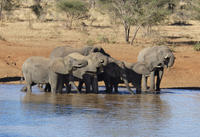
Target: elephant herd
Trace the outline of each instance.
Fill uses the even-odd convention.
[[[76,49],[69,46],[63,46],[53,49],[53,50],[48,58],[36,56],[31,57],[26,60],[22,66],[22,73],[25,80],[26,84],[23,88],[28,93],[32,93],[32,86],[38,84],[46,85],[44,91],[49,91],[53,93],[62,93],[63,88],[66,87],[66,92],[71,92],[71,86],[76,87],[77,92],[81,93],[82,91],[83,84],[85,84],[85,92],[89,93],[93,92],[98,93],[98,81],[104,81],[107,93],[118,92],[118,84],[124,83],[128,90],[132,94],[136,93],[138,94],[144,92],[150,91],[154,92],[159,93],[160,89],[160,85],[163,74],[164,68],[173,66],[175,59],[174,55],[170,49],[166,46],[156,46],[143,49],[139,54],[137,62],[131,63],[126,62],[117,60],[110,56],[102,47],[96,46],[86,46],[79,49]],[[148,90],[147,86],[147,78],[150,77],[150,86]],[[130,82],[137,90],[134,92],[129,85]],[[74,81],[78,81],[78,88],[74,83]],[[155,79],[157,76],[156,85],[155,83]]]

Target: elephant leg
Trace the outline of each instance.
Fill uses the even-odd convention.
[[[143,75],[142,76],[142,91],[146,92],[147,90],[147,76]]]
[[[160,91],[160,84],[163,76],[164,70],[163,68],[159,70],[157,76],[156,87],[156,91]]]
[[[62,90],[64,86],[64,82],[63,77],[64,79],[63,75],[59,75],[58,78],[56,89],[58,92],[58,93],[62,93]]]
[[[92,88],[93,92],[97,94],[98,94],[98,79],[96,75],[95,76],[91,76],[92,82],[91,80]]]
[[[79,92],[81,93],[83,85],[84,81],[83,83],[83,80],[79,80],[78,91]]]
[[[56,74],[51,74],[49,81],[51,87],[51,91],[53,94],[57,94],[56,93],[57,88],[58,78]]]
[[[118,83],[116,82],[113,84],[114,88],[114,92],[117,93],[118,93]]]
[[[154,70],[152,73],[151,71],[150,78],[150,91],[155,91],[155,74],[156,72]]]
[[[32,91],[32,87],[31,84],[28,84],[26,85],[27,89],[27,93],[29,93],[29,95]]]
[[[86,93],[90,93],[91,91],[91,80],[90,76],[86,75],[85,75],[83,79],[84,79],[86,91]]]
[[[106,80],[104,80],[105,88],[106,93],[110,93],[112,89],[111,86],[110,82]]]
[[[141,94],[142,93],[141,86],[141,79],[137,81],[136,82],[136,94]]]
[[[49,83],[48,82],[45,86],[44,92],[45,91],[46,92],[50,92],[51,91],[51,87]]]

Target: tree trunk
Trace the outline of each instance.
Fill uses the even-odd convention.
[[[130,31],[130,25],[129,25],[125,22],[124,23],[125,36],[125,40],[128,44],[129,43],[129,39]]]
[[[131,41],[131,45],[133,45],[133,43],[136,37],[138,30],[139,32],[140,26],[137,26],[136,31],[135,29],[133,37]]]

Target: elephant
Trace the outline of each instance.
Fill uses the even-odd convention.
[[[137,94],[142,92],[141,90],[141,86],[142,74],[145,75],[146,75],[150,74],[153,69],[151,66],[146,66],[147,64],[141,62],[131,63],[123,62],[124,66],[121,66],[117,64],[112,62],[105,67],[104,68],[104,74],[99,76],[99,80],[104,80],[106,87],[106,91],[108,92],[112,92],[114,85],[115,92],[118,92],[118,84],[120,83],[124,83],[124,78],[128,83],[132,83],[136,88],[136,92]],[[129,89],[130,93],[133,94],[135,93],[133,91]],[[126,87],[130,87],[128,86],[126,85]]]
[[[77,52],[84,56],[86,56],[90,54],[90,53],[99,52],[108,57],[110,57],[110,55],[106,53],[102,47],[98,46],[85,46],[81,48],[78,48],[78,49],[68,46],[59,46],[61,47],[57,47],[54,49],[53,50],[50,55],[50,58],[61,57],[63,57],[69,55],[71,53]],[[91,85],[93,89],[97,94],[98,90],[98,83],[96,75],[92,74],[93,75],[89,74],[86,74],[84,75],[82,81],[80,78],[79,80],[79,84],[78,88],[80,92],[81,90],[83,82],[84,83],[86,84],[86,89],[87,87],[86,91],[89,92],[90,92],[89,88]]]
[[[76,52],[80,53],[80,54],[85,56],[89,55],[89,53],[95,52],[99,52],[107,56],[111,56],[110,55],[106,53],[102,47],[98,46],[85,46],[81,48],[78,48],[78,49],[68,46],[59,46],[61,47],[57,47],[54,49],[53,50],[50,54],[50,58],[60,57],[64,57],[71,53]]]
[[[150,91],[153,92],[159,93],[160,91],[160,85],[163,75],[164,71],[164,67],[172,67],[175,61],[175,57],[172,51],[169,47],[165,46],[152,46],[154,47],[150,47],[146,48],[139,52],[137,59],[137,61],[144,62],[148,64],[148,66],[153,66],[154,70],[154,71],[151,72],[150,77]],[[142,78],[142,87],[144,91],[147,91],[147,77],[148,79],[149,75],[143,75]],[[155,85],[155,76],[157,77],[156,84],[156,88]]]
[[[92,92],[90,90],[90,88],[92,82],[92,87],[94,92],[98,93],[98,86],[97,77],[97,73],[103,71],[103,66],[106,66],[108,63],[109,59],[110,58],[106,56],[99,52],[93,53],[88,54],[90,55],[85,56],[77,52],[75,52],[70,54],[67,56],[77,59],[86,60],[88,61],[88,65],[77,70],[73,71],[73,76],[74,76],[71,80],[67,80],[67,82],[68,82],[75,79],[75,80],[77,79],[81,82],[85,82],[86,88],[86,93],[88,92]],[[81,90],[80,85],[79,87],[79,93]],[[66,85],[68,85],[67,83]]]
[[[62,91],[61,87],[63,83],[63,77],[65,77],[67,75],[71,75],[71,73],[77,69],[84,67],[88,65],[88,62],[85,60],[78,60],[71,57],[67,56],[63,58],[57,58],[51,59],[43,57],[35,56],[34,56],[27,59],[22,66],[22,71],[24,78],[26,82],[27,92],[30,93],[32,92],[32,88],[31,87],[36,84],[47,84],[49,83],[51,87],[51,92],[53,93],[60,92]]]
[[[108,57],[108,63],[112,63],[112,62],[122,67],[124,67],[123,63],[113,58],[107,53],[105,51],[102,47],[98,46],[86,46],[82,48],[78,49],[75,49],[71,47],[67,46],[61,46],[63,47],[58,47],[53,50],[50,55],[50,58],[58,57],[62,57],[74,52],[77,52],[85,56],[89,55],[90,53],[99,52]],[[86,86],[86,92],[90,92],[90,86],[92,86],[94,92],[98,93],[98,82],[97,75],[92,74],[85,74],[82,80],[79,79],[79,84],[78,88],[80,92],[82,87],[83,82],[85,82]],[[134,92],[129,88],[128,82],[126,78],[126,73],[122,72],[123,80],[128,90],[132,93]]]

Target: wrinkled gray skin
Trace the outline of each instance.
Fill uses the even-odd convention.
[[[58,58],[50,59],[42,57],[34,56],[29,58],[24,62],[24,63],[22,67],[22,72],[25,79],[27,88],[27,92],[30,93],[32,92],[32,88],[31,87],[36,84],[45,84],[49,83],[51,87],[51,92],[53,93],[60,92],[62,91],[63,77],[64,77],[71,74],[73,71],[79,68],[86,66],[89,63],[85,60],[77,60],[71,57],[65,56],[67,57],[62,58]]]
[[[103,54],[104,55],[109,57],[109,56],[104,50],[104,49],[99,46],[85,46],[82,48],[77,49],[69,46],[60,46],[62,47],[58,47],[53,50],[50,55],[50,58],[60,57],[64,57],[70,54],[71,53],[77,52],[81,54],[82,55],[86,56],[90,54],[90,53],[99,52]],[[79,80],[80,84],[79,85],[79,89],[80,91],[83,83],[84,82],[85,84],[87,89],[85,90],[89,92],[90,91],[89,89],[91,85],[93,90],[93,91],[97,93],[98,91],[98,83],[96,75],[92,74],[86,74],[84,75],[82,81],[80,78]]]
[[[103,75],[99,76],[99,80],[104,80],[106,87],[107,92],[112,92],[114,85],[115,92],[118,92],[118,84],[123,82],[125,78],[128,82],[128,83],[132,83],[132,85],[136,87],[136,92],[137,94],[142,92],[141,89],[141,84],[142,74],[144,75],[148,75],[152,71],[152,67],[148,68],[145,63],[138,62],[136,63],[126,63],[126,62],[122,65],[120,65],[115,63],[111,63],[104,67],[104,71]],[[129,89],[130,93],[134,94],[134,93],[131,89],[130,91]]]
[[[86,56],[91,53],[95,52],[99,52],[108,57],[110,57],[108,62],[110,62],[108,63],[114,62],[119,65],[122,66],[120,62],[112,58],[111,58],[109,54],[106,53],[102,47],[98,46],[86,46],[82,48],[78,49],[73,48],[68,46],[61,46],[63,47],[58,47],[54,49],[50,55],[50,58],[59,57],[63,57],[69,54],[74,52],[78,52],[83,55]],[[98,93],[98,83],[97,76],[93,74],[86,74],[85,76],[84,74],[82,81],[80,81],[80,83],[78,87],[79,90],[81,90],[83,82],[85,82],[86,88],[86,92],[90,92],[90,86],[92,86],[92,90],[96,93]],[[133,92],[130,88],[128,84],[128,82],[125,75],[126,75],[125,73],[123,74],[124,78],[123,80],[126,85],[127,89],[131,92]]]
[[[85,46],[82,48],[77,49],[69,46],[59,46],[61,47],[57,47],[54,49],[53,50],[50,55],[50,58],[60,57],[64,57],[71,53],[77,52],[81,54],[82,55],[86,56],[90,54],[88,53],[99,52],[105,55],[110,56],[106,53],[105,53],[104,49],[102,47],[98,46]]]
[[[150,77],[150,91],[155,91],[159,92],[160,90],[160,85],[162,78],[164,70],[164,67],[172,67],[174,63],[175,59],[175,57],[171,50],[166,46],[156,46],[152,47],[146,48],[141,51],[140,52],[138,56],[138,61],[147,63],[149,67],[150,66],[153,67],[155,71],[151,72]],[[142,80],[142,87],[144,91],[147,91],[147,79],[149,75],[143,75]],[[155,87],[155,76],[157,76],[156,85]]]
[[[91,76],[95,77],[97,80],[97,72],[103,70],[103,66],[106,66],[109,60],[109,58],[101,53],[100,52],[90,53],[90,54],[86,56],[82,55],[79,53],[75,52],[68,55],[68,56],[76,59],[87,60],[88,64],[87,66],[81,68],[74,71],[73,70],[73,75],[74,77],[79,79],[80,80],[84,80],[86,87],[86,92],[90,92],[91,89],[90,88],[91,84],[89,83],[91,82],[90,77]],[[92,89],[96,92],[98,92],[98,83],[95,82],[94,88],[96,88],[97,89]],[[80,91],[80,88],[79,89]]]

